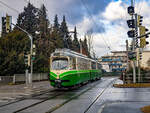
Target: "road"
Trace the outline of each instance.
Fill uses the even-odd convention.
[[[103,77],[102,79],[85,85],[77,89],[71,90],[60,90],[52,88],[49,89],[36,94],[29,95],[24,97],[5,104],[0,102],[0,113],[141,113],[141,112],[139,108],[144,106],[146,105],[150,105],[150,101],[148,96],[150,93],[150,88],[114,88],[112,85],[115,83],[121,82],[115,77]]]

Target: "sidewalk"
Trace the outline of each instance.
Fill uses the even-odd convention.
[[[103,97],[103,103],[101,107],[101,112],[99,113],[142,113],[141,108],[144,108],[142,107],[146,106],[150,105],[150,87],[145,88],[133,87],[128,88],[128,87],[123,88],[117,87],[114,87],[110,88],[107,92]],[[117,80],[114,84],[122,84],[122,82],[121,80]],[[100,101],[97,103],[101,103],[101,101]],[[146,113],[150,113],[150,112],[148,112]]]
[[[0,88],[0,102],[4,101],[13,100],[17,98],[18,98],[29,95],[37,93],[43,91],[50,89],[52,89],[52,87],[50,85],[49,81],[42,81],[40,82],[33,82],[33,86],[32,88],[28,88],[27,89],[26,84],[14,85],[1,85]]]

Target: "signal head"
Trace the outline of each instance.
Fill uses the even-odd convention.
[[[134,7],[133,6],[129,6],[128,9],[128,14],[133,15],[134,13]]]
[[[127,32],[129,38],[130,37],[132,38],[135,37],[135,32],[136,31],[132,30]]]
[[[146,40],[146,45],[149,44],[148,40],[147,42]]]

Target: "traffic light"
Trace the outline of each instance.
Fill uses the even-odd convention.
[[[32,53],[33,57],[32,55],[32,60],[35,60],[36,51],[36,47],[34,43],[33,45],[33,55]]]
[[[142,52],[140,48],[137,48],[137,59],[138,61],[142,59]]]
[[[134,7],[133,6],[129,6],[128,9],[128,14],[133,15],[134,13]]]
[[[127,20],[128,27],[131,28],[135,28],[135,20],[133,19],[131,20]]]
[[[9,33],[11,30],[11,16],[8,16],[6,13],[6,33]]]
[[[148,35],[141,37],[140,40],[140,47],[143,48],[147,45],[145,44],[149,44],[150,43],[146,41],[146,38],[148,38]],[[140,32],[140,36],[141,36],[146,34],[146,30],[147,31],[149,30],[144,27],[144,26],[140,26],[139,28]]]
[[[126,33],[129,35],[127,36],[131,38],[135,37],[135,33],[136,35],[135,30],[131,30]]]
[[[134,52],[130,51],[129,53],[128,51],[128,56],[129,60],[136,60],[136,52]]]
[[[6,34],[6,17],[2,17],[2,34]]]
[[[31,61],[30,63],[31,59],[31,55],[29,54],[25,54],[24,57],[25,64],[26,66],[30,66],[30,65]]]
[[[143,59],[142,58],[142,52],[140,50],[139,55],[139,60]]]
[[[147,42],[146,40],[146,45],[149,44],[148,40]]]
[[[136,15],[137,17],[136,16],[137,20],[137,26],[141,26],[142,24],[143,19],[142,21],[143,17],[144,16]]]

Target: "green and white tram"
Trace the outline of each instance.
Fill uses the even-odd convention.
[[[53,53],[51,54],[50,61],[50,75],[49,73],[50,84],[54,87],[59,87],[57,88],[66,87],[70,87],[85,83],[91,80],[93,80],[100,79],[102,75],[101,68],[101,66],[99,62],[95,60],[91,59],[86,56],[76,52],[72,51],[68,49],[58,49]]]

